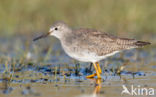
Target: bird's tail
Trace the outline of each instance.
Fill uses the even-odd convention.
[[[150,42],[138,41],[134,39],[123,38],[119,38],[118,40],[117,38],[117,43],[119,44],[122,49],[136,48],[143,47],[143,46],[151,44]]]
[[[134,44],[135,46],[140,47],[147,45],[150,45],[152,43],[148,42],[140,41],[136,41]]]

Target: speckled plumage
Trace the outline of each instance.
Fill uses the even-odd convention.
[[[52,35],[58,38],[61,42],[63,48],[68,55],[77,60],[85,62],[97,62],[120,51],[122,50],[134,48],[140,47],[151,43],[147,42],[138,41],[134,39],[122,38],[107,34],[107,33],[92,29],[83,28],[77,29],[72,29],[66,24],[62,22],[57,22],[51,27],[50,32],[51,32],[50,35]],[[59,30],[55,31],[55,29],[56,28]]]
[[[120,38],[110,35],[109,35],[106,33],[95,30],[89,29],[80,28],[82,29],[73,30],[71,34],[66,36],[63,40],[63,44],[70,45],[70,47],[72,47],[76,49],[81,49],[88,50],[90,52],[95,52],[98,56],[102,56],[107,54],[112,53],[115,51],[119,51],[125,49],[133,48],[138,47],[133,43],[137,42],[136,40],[132,39]]]

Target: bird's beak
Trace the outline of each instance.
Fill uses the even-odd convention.
[[[33,41],[36,41],[42,38],[45,38],[50,35],[51,32],[47,32],[49,33],[43,34],[33,39]]]

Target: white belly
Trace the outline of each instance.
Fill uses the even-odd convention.
[[[69,51],[66,49],[64,49],[67,54],[71,57],[79,61],[86,62],[93,62],[91,63],[99,62],[101,60],[105,59],[105,58],[113,55],[119,52],[120,51],[116,51],[112,53],[102,56],[98,56],[96,53],[85,51],[77,52],[73,52]]]
[[[99,61],[104,59],[117,53],[117,51],[103,56],[99,56],[94,53],[86,54],[83,55],[85,56],[79,56],[73,55],[73,59],[74,58],[80,61],[85,62],[91,62],[96,63],[94,62],[99,62]]]
[[[120,51],[115,51],[112,53],[106,55],[100,56],[99,56],[94,52],[90,52],[87,50],[85,50],[76,46],[77,47],[71,46],[73,47],[65,46],[64,43],[61,43],[62,46],[64,50],[70,57],[75,59],[79,61],[86,62],[94,62],[92,63],[99,62],[101,60],[105,59],[105,58],[113,55],[119,52]]]

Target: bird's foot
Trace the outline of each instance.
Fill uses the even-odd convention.
[[[86,76],[86,78],[92,78],[96,76],[97,76],[98,79],[101,79],[101,75],[99,75],[103,72],[102,71],[98,62],[94,63],[93,62],[94,67],[96,71],[97,72],[91,75]]]
[[[87,78],[93,78],[98,74],[95,73],[87,76],[85,77]]]
[[[101,76],[96,74],[95,72],[94,74],[92,74],[85,77],[88,78],[94,78],[96,75],[98,79],[101,79]]]

